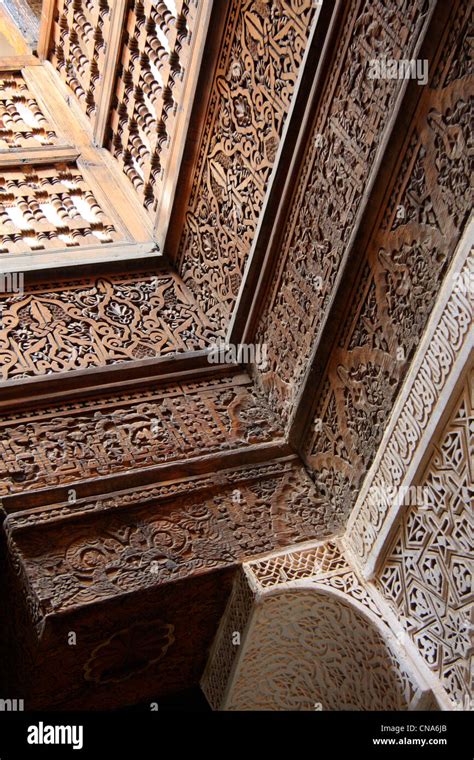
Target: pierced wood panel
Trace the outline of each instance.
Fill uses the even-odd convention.
[[[106,0],[57,0],[54,6],[49,56],[52,63],[64,81],[74,93],[84,113],[92,120],[96,113],[100,78],[103,74],[111,10],[111,4]]]
[[[113,242],[121,237],[116,231],[112,222],[100,206],[77,164],[63,164],[56,163],[13,169],[2,169],[0,177],[0,254],[68,248],[83,245],[94,245]]]
[[[17,379],[138,359],[154,358],[182,351],[205,348],[216,337],[188,290],[184,287],[177,275],[170,271],[136,276],[115,275],[98,279],[92,277],[27,287],[24,294],[0,296],[3,329],[0,323],[0,345],[1,373],[4,380]]]
[[[220,329],[225,327],[238,294],[243,272],[263,204],[267,184],[274,162],[286,115],[289,110],[315,9],[311,0],[282,0],[276,4],[256,0],[234,0],[229,5],[225,35],[213,85],[198,156],[193,185],[178,253],[179,271],[209,316]]]
[[[0,150],[6,149],[38,147],[56,145],[59,141],[53,126],[43,112],[20,71],[0,72]]]
[[[170,0],[155,2],[151,0],[134,0],[129,4],[120,63],[110,117],[109,132],[109,149],[134,187],[146,209],[155,215],[160,198],[161,182],[166,164],[167,152],[173,133],[173,129],[191,51],[190,45],[198,1]]]

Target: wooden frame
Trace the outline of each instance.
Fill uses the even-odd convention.
[[[105,66],[105,70],[101,79],[101,89],[98,101],[98,105],[93,132],[94,140],[97,146],[103,147],[106,135],[108,117],[115,84],[117,64],[119,59],[126,12],[128,5],[128,0],[116,0],[112,13],[110,35],[108,42]]]

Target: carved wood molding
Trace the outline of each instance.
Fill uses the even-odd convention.
[[[24,568],[30,586],[37,597],[42,616],[155,585],[160,585],[196,572],[223,566],[286,544],[329,534],[324,514],[319,511],[313,485],[298,461],[290,460],[225,471],[189,482],[181,481],[172,485],[159,485],[131,493],[117,494],[91,502],[86,500],[49,507],[33,513],[26,511],[8,516],[4,522],[10,553]],[[71,583],[58,583],[58,579],[71,576]],[[99,554],[103,561],[95,562]]]
[[[238,374],[211,379],[172,381],[122,392],[102,390],[78,400],[62,401],[59,395],[52,401],[3,412],[0,419],[0,449],[2,453],[0,494],[22,494],[25,499],[28,492],[82,482],[101,477],[102,488],[106,488],[107,478],[120,475],[131,477],[141,469],[208,456],[212,461],[216,454],[270,444],[284,444],[277,417],[261,403],[261,397],[255,393],[247,376]]]
[[[353,174],[354,144],[362,140],[361,176],[368,172],[377,150],[380,157],[392,144],[383,135],[385,108],[380,110],[380,97],[403,104],[405,96],[393,90],[393,81],[377,82],[373,91],[365,72],[372,52],[358,51],[357,44],[336,49],[351,51],[341,71],[357,73],[357,94],[369,87],[366,105],[375,119],[368,144],[362,132],[370,122],[346,137],[347,150],[328,115],[336,102],[340,119],[345,119],[346,110],[340,109],[342,96],[337,87],[330,89],[326,112],[318,110],[307,156],[324,156],[324,160],[304,163],[286,230],[287,237],[255,341],[268,346],[268,367],[255,375],[269,403],[290,421],[300,389],[299,423],[290,427],[290,443],[299,450],[312,470],[320,494],[348,516],[364,477],[374,457],[391,410],[469,216],[468,167],[469,116],[468,3],[459,2],[447,28],[440,31],[439,16],[418,19],[418,29],[424,28],[416,44],[424,46],[423,37],[435,25],[437,33],[428,41],[433,49],[430,86],[410,104],[411,123],[402,129],[406,139],[375,224],[351,262],[353,287],[338,292],[339,305],[331,312],[339,265],[354,218],[347,219],[363,201],[362,186],[347,179]],[[356,9],[350,7],[355,18],[342,29],[343,40],[361,34]],[[343,171],[342,187],[354,196],[346,202],[335,191],[327,176],[337,177]],[[321,361],[316,371],[308,369],[306,387],[302,383],[313,353]],[[330,242],[335,229],[342,235],[337,248]],[[369,15],[363,17],[365,23],[380,11],[371,3]],[[322,331],[322,320],[331,320],[331,334]],[[447,142],[447,134],[457,137],[454,150]],[[318,335],[324,335],[324,349],[321,355]],[[335,225],[334,204],[341,210]]]
[[[27,707],[45,705],[76,707],[81,705],[126,704],[128,700],[173,690],[178,682],[183,688],[197,682],[204,666],[204,659],[225,604],[233,574],[241,560],[288,544],[328,535],[328,516],[320,511],[313,484],[295,456],[275,461],[235,467],[197,477],[153,484],[150,488],[134,488],[126,492],[24,510],[7,516],[5,523],[10,565],[8,580],[15,585],[17,625],[25,628],[25,658],[20,670]],[[70,648],[66,640],[71,630],[77,633],[78,648]],[[46,675],[57,657],[65,666]],[[149,625],[136,625],[135,620],[151,621]],[[124,664],[123,655],[125,646],[130,648]]]

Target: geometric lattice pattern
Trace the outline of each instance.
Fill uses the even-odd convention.
[[[106,43],[112,5],[105,0],[57,0],[54,12],[51,44],[50,59],[61,77],[74,93],[83,111],[91,118],[95,113],[97,105],[96,100],[97,86],[104,69]]]
[[[194,13],[196,3],[170,0],[159,2],[148,0],[138,2],[134,1],[130,3],[110,120],[109,148],[124,172],[134,186],[146,208],[155,213],[159,199],[159,180],[162,173],[164,157],[170,142],[172,124],[177,112],[179,96],[189,57]]]
[[[438,676],[455,705],[463,707],[470,702],[472,648],[470,630],[470,613],[472,609],[472,573],[474,565],[472,558],[472,506],[474,495],[473,461],[474,439],[473,372],[471,372],[452,415],[433,451],[430,461],[419,483],[423,488],[424,502],[419,506],[410,507],[402,516],[402,521],[387,557],[377,583],[382,592],[390,599],[425,661]]]
[[[20,71],[6,72],[0,74],[0,149],[34,147],[56,144],[58,142],[55,132],[40,108],[34,96],[29,89]]]
[[[81,245],[95,245],[112,242],[118,237],[113,225],[98,203],[82,174],[75,164],[45,164],[36,166],[29,165],[23,168],[3,169],[0,178],[0,253],[21,253],[37,250],[71,247]]]
[[[347,562],[336,543],[329,541],[298,551],[276,555],[271,555],[263,559],[249,563],[252,572],[258,580],[258,584],[263,588],[270,587],[276,584],[311,578],[318,577],[330,572],[347,570]]]

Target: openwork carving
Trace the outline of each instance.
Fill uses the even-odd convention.
[[[20,71],[0,72],[0,149],[25,148],[44,146],[57,144],[58,140],[54,129],[44,114],[39,105],[36,98],[30,90]]]
[[[263,598],[254,613],[251,634],[241,657],[226,705],[226,710],[277,710],[281,711],[346,710],[406,710],[415,697],[418,687],[412,672],[402,663],[392,646],[360,611],[339,597],[313,589],[300,588],[286,590]]]
[[[467,284],[471,282],[474,260],[471,253],[455,277],[447,284],[448,296],[443,310],[435,327],[418,369],[412,376],[406,394],[402,410],[394,421],[393,427],[381,453],[377,466],[364,485],[364,492],[350,519],[348,534],[352,548],[359,560],[364,562],[370,553],[391,506],[390,498],[383,495],[400,486],[438,400],[446,384],[457,357],[468,339],[474,316],[474,307]],[[377,500],[371,499],[368,491],[369,485],[381,495]]]
[[[439,88],[425,88],[415,121],[411,126],[406,154],[402,158],[382,221],[366,252],[366,263],[355,289],[350,312],[345,318],[317,394],[317,406],[302,447],[305,458],[314,470],[316,482],[321,494],[349,512],[354,504],[362,482],[379,446],[395,400],[426,325],[455,249],[469,216],[471,205],[468,188],[470,173],[468,153],[472,115],[472,101],[467,94],[470,80],[455,80],[444,86],[452,64],[450,58],[434,72],[439,80]],[[470,309],[465,292],[456,296],[451,306],[456,324],[446,315],[446,328],[453,339],[427,372],[431,375],[437,365],[443,372],[444,362],[452,363],[454,346],[458,346],[468,328]],[[467,13],[467,4],[461,4],[458,14],[464,25],[460,35],[467,33],[463,14]],[[270,323],[276,328],[285,322],[273,312]],[[293,350],[295,342],[285,339],[285,346]],[[427,413],[432,401],[422,400]],[[307,355],[303,350],[298,357],[299,362]],[[370,529],[376,532],[378,527],[373,523]],[[439,379],[432,377],[436,387]]]
[[[244,268],[263,203],[266,187],[274,161],[285,117],[288,111],[314,13],[314,4],[309,0],[281,0],[278,4],[253,0],[231,0],[226,23],[226,30],[207,114],[205,127],[179,251],[179,271],[211,320],[221,328],[225,327],[237,296]]]
[[[252,576],[252,584],[263,591],[273,588],[281,584],[290,584],[296,581],[307,581],[341,592],[371,612],[389,628],[390,624],[371,587],[362,580],[347,559],[338,540],[332,540],[312,545],[306,548],[284,553],[275,553],[265,558],[248,562],[245,566],[246,572]]]
[[[137,192],[145,207],[154,214],[160,198],[161,184],[176,115],[190,54],[190,43],[194,28],[194,18],[199,0],[167,0],[160,2],[149,0],[133,0],[129,6],[123,44],[109,123],[109,148]]]
[[[127,494],[110,497],[115,508],[89,509],[90,499],[70,506],[68,513],[62,505],[62,514],[43,524],[39,520],[27,526],[21,516],[8,518],[6,524],[11,554],[19,557],[19,564],[26,574],[28,584],[38,601],[43,615],[130,592],[154,587],[200,572],[230,565],[259,553],[271,551],[290,542],[299,542],[327,535],[328,530],[311,481],[299,463],[283,464],[276,466],[277,471],[254,479],[245,469],[235,473],[234,483],[176,496],[162,496],[159,502],[145,491],[141,492],[139,504],[131,505]],[[308,504],[308,512],[301,514],[302,499]]]
[[[99,80],[104,70],[105,57],[111,11],[111,4],[106,0],[57,0],[54,13],[50,54],[50,60],[59,73],[61,77],[74,93],[82,109],[89,118],[94,118],[97,106],[97,96]]]
[[[21,379],[33,376],[141,359],[153,358],[178,352],[205,348],[216,336],[212,331],[206,318],[200,311],[193,297],[174,273],[160,271],[155,274],[125,275],[50,283],[46,286],[30,286],[23,295],[1,297],[2,311],[2,328],[0,332],[0,360],[3,379]]]
[[[307,548],[286,553],[274,554],[260,560],[250,562],[246,566],[262,589],[269,588],[282,583],[286,583],[298,580],[319,579],[326,574],[334,572],[347,571],[349,567],[346,559],[343,555],[337,543],[330,541],[323,543],[317,544]]]
[[[22,253],[32,251],[71,248],[80,245],[94,245],[112,242],[120,238],[110,219],[99,204],[79,168],[74,164],[61,164],[57,163],[9,169],[3,169],[0,178],[0,253]]]
[[[471,667],[472,649],[471,620],[474,598],[472,590],[472,521],[471,507],[474,496],[474,485],[470,462],[474,448],[474,370],[467,378],[461,395],[450,418],[439,439],[433,446],[433,451],[425,472],[416,485],[420,485],[425,499],[422,504],[410,507],[402,512],[400,523],[377,579],[377,585],[390,601],[428,666],[436,673],[452,700],[460,706],[470,704],[472,682]]]
[[[171,383],[125,394],[107,394],[80,402],[48,406],[23,413],[8,413],[0,419],[1,484],[0,494],[13,493],[116,473],[157,464],[191,458],[200,454],[226,451],[240,446],[280,440],[278,419],[262,402],[261,396],[255,394],[245,375],[211,381]],[[302,515],[311,505],[302,499],[297,508]]]

